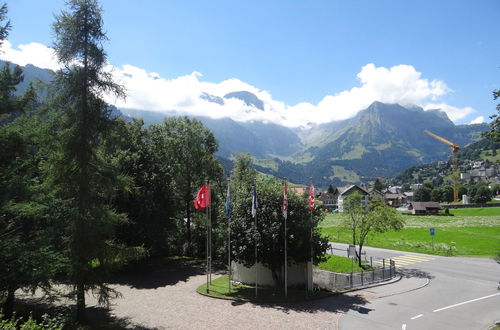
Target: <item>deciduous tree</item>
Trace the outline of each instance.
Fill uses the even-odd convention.
[[[344,211],[343,226],[350,230],[352,235],[352,244],[359,246],[356,255],[359,266],[362,267],[361,258],[361,254],[366,238],[370,232],[377,232],[381,233],[390,230],[399,230],[403,228],[404,224],[404,218],[393,208],[388,206],[382,201],[378,199],[373,199],[367,209],[361,202],[362,196],[356,192],[349,196],[344,203]]]

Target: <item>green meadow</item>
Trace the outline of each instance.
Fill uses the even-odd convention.
[[[500,249],[500,207],[490,208],[464,209],[450,210],[456,216],[404,216],[406,221],[405,227],[400,231],[389,231],[385,233],[370,233],[364,245],[368,246],[439,255],[475,256],[492,257],[496,255]],[[322,232],[328,236],[331,242],[352,243],[350,231],[341,226],[342,214],[328,214],[320,226]],[[430,228],[435,228],[435,234],[433,239],[430,234]]]

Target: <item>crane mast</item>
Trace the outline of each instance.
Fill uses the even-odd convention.
[[[425,129],[424,133],[430,136],[447,145],[451,148],[452,170],[452,180],[453,186],[454,202],[458,202],[458,160],[457,155],[460,148],[458,145]]]

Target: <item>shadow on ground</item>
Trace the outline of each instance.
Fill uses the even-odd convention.
[[[309,313],[314,313],[322,311],[331,312],[347,312],[350,310],[356,310],[360,313],[367,314],[372,310],[363,306],[369,301],[360,295],[346,294],[340,294],[334,296],[313,300],[289,303],[280,303],[270,304],[240,301],[234,301],[230,304],[234,306],[238,306],[246,304],[252,304],[260,306],[263,308],[270,308],[282,311],[282,312],[287,313],[291,311]]]
[[[408,278],[424,278],[431,279],[435,277],[430,274],[430,273],[417,269],[413,269],[402,268],[398,269],[398,273],[402,275],[403,277]]]
[[[65,328],[77,328],[74,322],[75,314],[74,306],[60,305],[55,305],[50,301],[43,298],[34,298],[24,297],[16,300],[15,307],[17,316],[26,319],[31,315],[36,319],[40,320],[43,314],[49,314],[53,319],[57,319],[65,324]],[[83,326],[78,327],[80,329],[128,329],[143,330],[150,329],[135,324],[127,318],[119,318],[113,315],[110,309],[92,306],[86,308],[88,322]]]
[[[188,277],[205,274],[205,263],[199,260],[180,258],[175,259],[169,258],[158,258],[140,262],[128,267],[119,273],[114,275],[109,284],[127,285],[137,289],[154,289],[175,284],[181,281],[187,281]]]

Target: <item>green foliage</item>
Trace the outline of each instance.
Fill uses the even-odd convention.
[[[233,283],[230,291],[228,285],[228,276],[226,275],[212,280],[210,284],[208,294],[206,288],[206,283],[197,288],[197,292],[201,294],[224,299],[247,301],[253,301],[263,303],[283,303],[296,302],[315,299],[335,295],[332,292],[324,290],[316,290],[312,293],[306,291],[302,288],[297,289],[293,288],[288,288],[287,296],[277,293],[274,288],[264,287],[259,287],[259,293],[257,297],[255,297],[255,288],[251,286],[237,283]]]
[[[356,263],[353,263],[351,258],[343,257],[332,255],[327,255],[325,261],[318,264],[317,268],[328,271],[339,273],[344,273],[359,272],[365,269],[361,267]]]
[[[484,185],[480,185],[475,192],[474,196],[472,197],[472,201],[475,203],[484,204],[490,201],[492,197],[492,193],[490,189],[486,186]]]
[[[284,245],[285,239],[283,215],[281,211],[281,203],[283,195],[283,186],[275,180],[269,182],[257,181],[258,208],[256,221],[252,217],[251,211],[252,187],[252,171],[249,167],[248,158],[244,155],[240,155],[232,175],[231,208],[231,222],[232,260],[244,264],[247,268],[255,265],[255,244],[257,243],[259,262],[271,270],[276,286],[281,288],[282,276],[282,267],[284,263]],[[308,262],[311,258],[311,233],[312,235],[312,256],[314,263],[320,262],[328,244],[326,238],[322,237],[317,229],[317,225],[323,219],[324,215],[319,209],[314,210],[311,217],[306,197],[289,192],[288,197],[287,242],[287,264]]]
[[[326,192],[330,193],[334,193],[334,187],[330,184],[328,188],[328,191]]]
[[[16,289],[50,288],[50,282],[63,267],[65,259],[58,243],[57,227],[61,224],[56,216],[56,203],[50,198],[51,192],[43,182],[43,158],[46,153],[44,146],[45,126],[40,118],[41,114],[33,107],[36,96],[32,88],[28,89],[22,97],[15,96],[16,86],[23,78],[22,70],[17,65],[12,71],[6,65],[0,73],[0,115],[5,121],[0,127],[0,202],[0,275],[0,293],[7,295],[3,303],[3,311],[8,319],[12,315]]]
[[[11,28],[11,24],[10,20],[9,20],[2,25],[0,25],[0,46],[2,45],[2,41],[6,39],[8,35],[8,33]],[[7,4],[3,4],[0,8],[0,23],[5,21],[6,20],[7,8]]]
[[[4,319],[4,315],[0,313],[0,329],[7,330],[14,330],[18,329],[25,330],[59,330],[64,328],[64,322],[58,318],[52,318],[48,315],[44,314],[41,321],[36,321],[31,315],[25,320],[21,317],[17,318],[15,317],[7,319]]]
[[[428,187],[422,186],[415,191],[413,199],[416,202],[426,202],[431,200],[431,192],[432,190]]]
[[[495,114],[489,117],[493,120],[490,125],[491,129],[488,133],[484,134],[491,140],[496,142],[500,142],[500,115],[499,117],[500,111],[500,104],[496,105],[496,109],[499,114]],[[494,90],[493,93],[493,99],[496,100],[500,97],[500,90]]]
[[[374,189],[381,192],[385,189],[385,185],[377,178],[374,184]]]
[[[55,36],[54,51],[64,68],[56,74],[54,86],[57,92],[52,105],[60,115],[58,139],[53,146],[55,151],[49,156],[50,168],[50,182],[57,197],[67,204],[68,231],[71,262],[67,273],[68,279],[76,287],[77,317],[79,322],[85,321],[85,290],[91,290],[97,296],[99,304],[108,305],[111,298],[120,295],[104,283],[110,272],[131,258],[139,257],[142,253],[141,248],[127,247],[116,239],[116,228],[127,221],[126,215],[115,212],[112,202],[117,191],[125,189],[129,182],[126,176],[121,174],[115,160],[108,151],[111,146],[103,143],[111,134],[113,121],[110,117],[110,109],[102,98],[104,94],[124,97],[123,88],[112,81],[111,73],[105,70],[106,56],[101,43],[107,39],[104,33],[100,7],[95,0],[72,0],[67,2],[70,11],[61,11],[52,27]]]
[[[351,243],[358,246],[358,250],[356,254],[359,266],[362,266],[361,256],[362,248],[369,233],[374,231],[381,233],[391,230],[399,230],[403,228],[404,224],[404,220],[400,213],[393,208],[386,205],[385,202],[378,199],[373,199],[368,207],[364,206],[362,202],[362,197],[357,191],[347,197],[344,203],[344,212],[343,227],[348,229],[351,233],[352,237]]]
[[[178,192],[177,198],[184,211],[180,215],[180,220],[186,219],[185,226],[186,243],[185,254],[190,255],[195,251],[201,254],[203,243],[198,240],[196,246],[192,246],[192,231],[191,227],[193,204],[193,200],[198,189],[208,181],[215,183],[222,181],[222,168],[215,155],[218,149],[218,145],[212,133],[197,120],[185,117],[168,118],[161,124],[152,125],[148,130],[148,137],[152,142],[154,149],[153,153],[159,156],[159,160],[169,165],[171,173],[173,173],[173,189]]]

